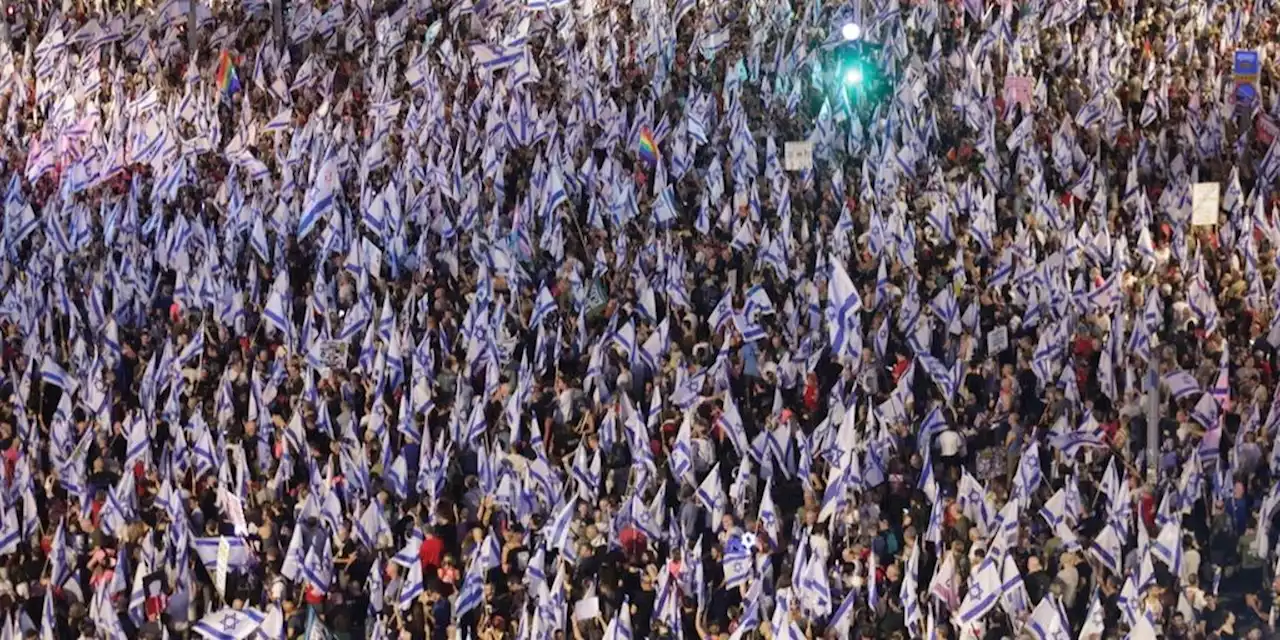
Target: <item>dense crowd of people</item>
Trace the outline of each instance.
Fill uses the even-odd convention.
[[[610,640],[637,638],[1255,639],[1276,637],[1280,437],[1279,77],[1280,7],[1272,0],[795,1],[591,0],[236,0],[7,0],[7,30],[0,34],[0,182],[4,184],[0,274],[0,638],[278,638]]]

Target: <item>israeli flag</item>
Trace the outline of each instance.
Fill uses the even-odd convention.
[[[193,630],[207,640],[243,640],[251,636],[262,624],[267,616],[254,608],[235,609],[228,607],[204,617],[193,626]]]
[[[407,610],[424,590],[423,574],[420,562],[413,562],[410,566],[406,577],[403,583],[398,601],[398,605],[401,610]]]
[[[515,64],[523,55],[523,48],[513,47],[508,48],[501,45],[478,44],[471,47],[473,64],[481,67],[490,72],[499,70]]]
[[[544,318],[555,310],[557,306],[555,299],[551,294],[545,283],[540,289],[530,322],[530,328],[536,328],[540,326]]]
[[[959,619],[962,624],[972,624],[987,614],[997,603],[1002,592],[1002,583],[1000,571],[996,562],[984,562],[977,573],[970,578],[969,590],[959,609]]]
[[[225,537],[229,551],[227,566],[232,569],[240,569],[248,567],[254,562],[254,554],[243,538],[235,537]],[[192,544],[203,565],[208,569],[212,570],[218,565],[218,552],[220,544],[224,537],[203,537],[199,538],[192,538]]]
[[[73,395],[79,384],[75,377],[69,374],[50,356],[46,355],[41,364],[40,372],[42,381],[59,387],[68,393]]]

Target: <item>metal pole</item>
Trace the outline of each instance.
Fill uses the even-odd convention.
[[[273,24],[273,31],[277,46],[282,53],[287,46],[284,33],[284,0],[272,0]]]
[[[189,50],[190,54],[195,55],[198,49],[198,35],[197,31],[198,17],[198,0],[188,0],[188,18],[187,23],[189,46]]]
[[[1239,162],[1240,166],[1252,167],[1253,120],[1252,115],[1252,105],[1247,108],[1237,108],[1238,133],[1243,140],[1241,156]],[[1262,98],[1261,87],[1261,75],[1255,83],[1255,91],[1253,100],[1261,102]]]
[[[1160,447],[1160,431],[1159,427],[1160,415],[1160,380],[1154,365],[1150,365],[1147,377],[1147,403],[1146,410],[1147,432],[1147,480],[1149,485],[1155,487],[1158,477],[1158,463]]]

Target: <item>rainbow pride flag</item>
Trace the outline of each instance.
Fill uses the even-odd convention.
[[[656,166],[659,153],[658,146],[655,140],[652,131],[647,127],[643,127],[640,133],[638,147],[638,152],[640,157],[652,166]]]
[[[216,80],[220,91],[225,95],[229,96],[240,90],[240,82],[238,78],[238,74],[233,61],[231,55],[228,51],[224,50],[220,53],[218,65],[216,71]]]

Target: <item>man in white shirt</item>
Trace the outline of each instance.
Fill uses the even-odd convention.
[[[938,434],[937,445],[940,455],[944,458],[951,458],[962,454],[963,440],[957,431],[949,429]]]

